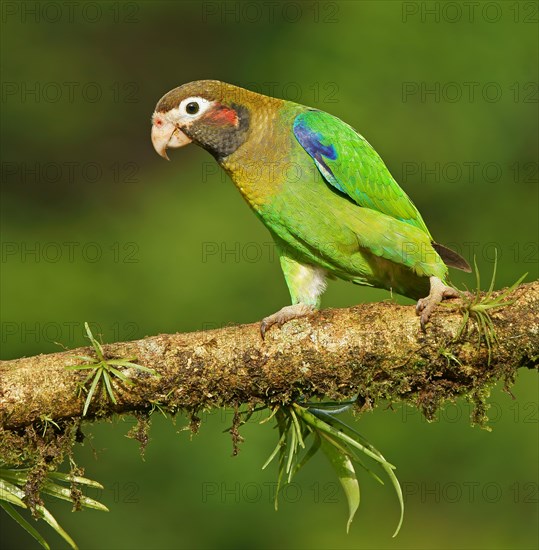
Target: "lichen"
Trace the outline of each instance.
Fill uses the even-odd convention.
[[[142,459],[144,459],[145,451],[149,441],[150,415],[145,412],[137,412],[133,414],[136,420],[136,424],[128,431],[127,437],[135,440],[139,442],[139,448]]]
[[[239,452],[239,446],[245,439],[240,435],[239,430],[240,425],[241,427],[242,421],[241,414],[239,410],[239,406],[237,403],[234,407],[234,414],[233,418],[232,425],[229,429],[230,434],[232,439],[233,451],[232,456],[236,456]]]
[[[470,419],[472,426],[478,425],[480,427],[490,432],[492,428],[487,424],[489,420],[487,412],[490,407],[488,400],[491,393],[491,389],[488,385],[484,387],[481,387],[474,390],[467,395],[467,400],[474,405],[473,406]]]
[[[35,516],[39,517],[35,507],[43,504],[40,494],[43,483],[48,473],[57,470],[67,457],[69,459],[71,474],[77,469],[72,457],[74,444],[80,440],[80,421],[76,419],[57,423],[53,426],[49,425],[44,432],[40,422],[27,426],[22,430],[18,432],[0,427],[0,465],[7,468],[29,468],[27,481],[24,488],[25,496],[25,502]],[[75,507],[77,507],[78,497],[77,487],[72,486],[72,497]]]

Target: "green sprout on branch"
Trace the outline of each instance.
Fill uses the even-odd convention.
[[[395,467],[387,461],[379,451],[352,427],[338,419],[335,415],[351,407],[356,400],[343,402],[311,403],[300,404],[294,403],[290,406],[276,406],[264,423],[275,417],[279,434],[279,441],[263,467],[266,468],[278,454],[278,470],[277,489],[275,495],[275,506],[277,510],[279,490],[284,483],[290,483],[294,475],[320,450],[325,454],[338,477],[346,497],[349,511],[347,526],[347,533],[360,503],[360,488],[356,473],[356,466],[361,467],[378,482],[383,484],[382,479],[367,466],[360,457],[360,453],[375,461],[387,474],[396,492],[400,505],[400,518],[393,536],[397,535],[402,525],[404,512],[404,502],[401,487],[393,471]],[[300,459],[301,451],[306,449],[306,443],[310,437],[313,441]]]
[[[12,468],[0,467],[0,507],[38,542],[43,548],[50,550],[50,546],[42,536],[16,508],[28,509],[29,507],[25,502],[25,486],[28,480],[30,470],[26,468]],[[40,492],[62,500],[73,502],[72,489],[61,483],[80,485],[96,489],[104,489],[101,484],[85,477],[57,472],[48,472],[42,485]],[[77,550],[77,545],[60,525],[48,509],[42,504],[36,504],[33,511],[35,516],[49,524],[67,543],[72,549]],[[107,507],[101,503],[84,495],[77,496],[77,501],[82,507],[104,511],[108,511]]]
[[[91,371],[81,385],[81,389],[87,393],[82,416],[86,415],[90,404],[101,380],[102,388],[102,392],[105,399],[109,399],[112,403],[116,404],[117,402],[113,389],[113,378],[117,379],[125,385],[132,385],[133,381],[120,371],[118,367],[122,367],[133,368],[159,377],[160,375],[153,369],[134,363],[137,358],[106,359],[102,345],[94,337],[87,322],[85,328],[87,336],[94,350],[97,357],[83,356],[74,356],[78,359],[87,362],[83,364],[67,366],[66,369],[77,370],[89,370]],[[85,388],[88,383],[90,383],[89,391]]]
[[[478,333],[478,349],[484,339],[488,352],[488,363],[490,366],[493,348],[498,342],[496,332],[492,320],[491,313],[495,310],[511,305],[515,300],[507,300],[507,297],[517,288],[527,275],[527,272],[523,275],[512,285],[503,292],[493,297],[493,291],[495,282],[497,266],[497,250],[495,256],[492,277],[488,291],[483,296],[480,289],[481,285],[480,276],[475,257],[474,258],[474,266],[476,277],[476,290],[472,293],[463,293],[462,296],[464,303],[462,307],[463,315],[463,321],[457,333],[457,340],[461,337],[468,324],[468,320],[472,317],[476,322]]]

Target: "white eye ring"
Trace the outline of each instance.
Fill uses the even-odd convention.
[[[181,101],[178,108],[180,114],[192,118],[196,118],[202,114],[211,106],[211,102],[201,97],[190,97]],[[197,107],[195,111],[195,106]]]

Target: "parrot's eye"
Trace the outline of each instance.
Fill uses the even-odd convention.
[[[190,97],[181,101],[179,107],[179,111],[180,115],[186,115],[194,118],[198,116],[207,110],[211,106],[211,102],[203,98],[199,97]]]

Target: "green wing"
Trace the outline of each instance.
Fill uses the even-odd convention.
[[[420,214],[410,199],[393,178],[381,158],[367,141],[351,127],[336,117],[322,111],[310,110],[300,114],[295,118],[293,128],[295,137],[306,151],[313,159],[326,181],[339,191],[347,196],[360,206],[380,212],[421,229],[430,237],[430,234]]]

